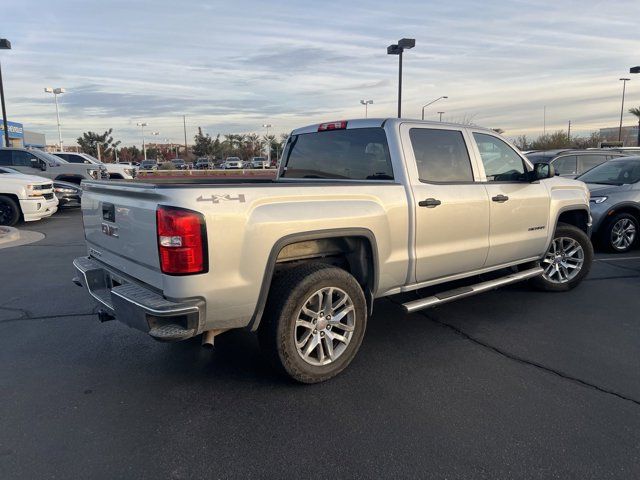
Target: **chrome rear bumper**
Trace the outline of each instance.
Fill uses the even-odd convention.
[[[183,340],[194,336],[201,332],[204,315],[204,301],[191,301],[177,302],[169,300],[149,288],[128,281],[121,276],[105,267],[90,257],[79,257],[74,260],[73,264],[78,273],[73,282],[86,288],[89,293],[101,306],[110,315],[131,327],[143,331],[158,340],[167,341]]]

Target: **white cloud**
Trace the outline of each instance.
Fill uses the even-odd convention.
[[[443,94],[451,97],[427,110],[430,119],[441,109],[447,118],[473,117],[476,123],[505,129],[508,135],[536,135],[542,131],[542,109],[547,105],[547,129],[565,128],[569,119],[578,133],[616,124],[621,93],[618,78],[639,62],[636,31],[640,5],[637,0],[597,1],[453,1],[448,2],[400,1],[390,4],[360,1],[351,2],[239,1],[234,2],[152,1],[141,2],[60,0],[54,8],[43,0],[28,0],[15,7],[3,34],[13,42],[14,50],[1,52],[10,118],[56,138],[53,101],[42,92],[44,86],[65,86],[69,93],[60,98],[63,133],[68,144],[87,129],[102,130],[113,127],[116,135],[127,143],[139,141],[135,122],[143,118],[164,137],[182,138],[182,114],[187,114],[190,138],[199,124],[208,132],[257,131],[266,120],[282,131],[318,121],[362,116],[360,97],[375,99],[369,110],[371,116],[394,116],[396,109],[397,57],[386,56],[386,46],[404,36],[415,37],[418,45],[405,56],[404,113],[417,118],[422,104]],[[640,105],[640,77],[628,84],[628,105]]]

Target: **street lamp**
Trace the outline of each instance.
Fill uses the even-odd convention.
[[[142,142],[144,158],[145,162],[147,160],[146,147],[145,142],[144,131],[144,127],[148,125],[146,122],[138,122],[136,125],[140,127],[141,127],[142,138]]]
[[[271,166],[271,144],[269,136],[269,128],[273,127],[272,126],[271,124],[263,124],[262,127],[266,129],[267,149],[267,158],[269,166]],[[264,167],[265,169],[264,162],[262,164],[264,170]]]
[[[365,118],[368,118],[368,106],[369,104],[373,104],[373,100],[366,100],[362,99],[361,101],[360,99],[360,103],[365,106]]]
[[[446,112],[442,111],[437,112],[439,115],[439,121],[442,122],[442,115]]]
[[[55,104],[56,110],[57,123],[58,133],[59,139],[60,151],[64,151],[63,147],[63,143],[61,135],[61,128],[57,96],[66,92],[65,88],[57,88],[47,87],[43,89],[45,93],[52,93],[54,97]]]
[[[620,78],[619,80],[623,82],[623,90],[622,94],[621,111],[620,117],[619,132],[619,136],[618,140],[620,143],[621,139],[622,127],[624,108],[624,103],[626,86],[626,82],[630,80],[629,78]]]
[[[9,138],[8,123],[5,102],[4,92],[1,67],[0,68],[0,100],[2,111],[5,142],[5,147],[9,147]],[[5,39],[0,39],[0,49],[11,49],[11,44],[9,40]]]
[[[441,96],[433,100],[422,107],[422,117],[421,115],[422,120],[424,120],[424,116],[425,108],[432,104],[433,104],[442,99],[448,99],[448,96]]]
[[[398,118],[402,117],[401,116],[401,106],[402,84],[402,63],[403,53],[405,49],[410,49],[415,47],[415,39],[403,38],[397,44],[393,44],[387,47],[387,53],[390,55],[399,55],[399,70],[398,93]]]

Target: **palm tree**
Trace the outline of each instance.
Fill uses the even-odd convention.
[[[630,113],[638,118],[638,129],[637,144],[640,148],[640,107],[629,108],[629,113]]]

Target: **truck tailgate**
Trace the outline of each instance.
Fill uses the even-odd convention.
[[[158,289],[162,289],[162,275],[160,270],[156,232],[156,209],[158,204],[162,203],[163,197],[153,186],[135,182],[130,185],[83,182],[82,211],[86,239],[90,255],[110,267],[144,282]]]

